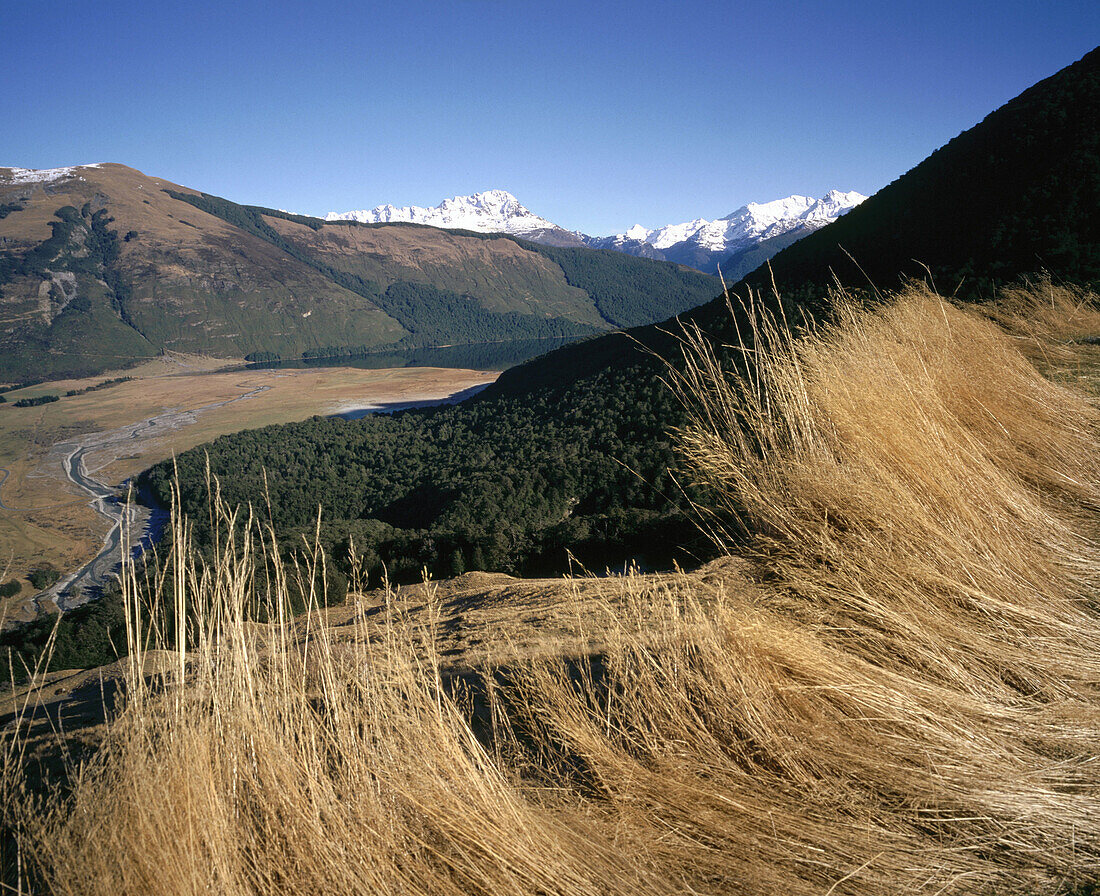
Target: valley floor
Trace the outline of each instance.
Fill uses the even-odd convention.
[[[367,407],[438,400],[493,382],[498,372],[435,368],[356,369],[339,367],[274,370],[225,370],[226,360],[189,356],[168,356],[135,369],[81,380],[46,383],[7,394],[0,408],[0,581],[22,580],[23,590],[0,607],[0,619],[10,622],[32,618],[38,611],[34,590],[24,577],[35,567],[47,564],[63,573],[61,585],[93,558],[116,529],[119,512],[117,499],[125,497],[125,482],[148,466],[226,433]],[[25,409],[13,407],[17,399],[59,394],[61,400]],[[122,382],[69,397],[65,393],[87,389],[117,377],[129,377]]]

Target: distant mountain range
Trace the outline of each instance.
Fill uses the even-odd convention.
[[[713,220],[700,219],[650,230],[637,224],[625,233],[603,238],[586,238],[586,244],[598,248],[615,249],[632,255],[670,261],[711,273],[720,265],[724,276],[731,281],[738,279],[795,241],[831,223],[866,199],[861,193],[832,190],[820,199],[797,195],[764,203],[750,203],[719,219]]]
[[[430,346],[577,337],[660,320],[714,297],[720,286],[714,278],[675,265],[579,247],[553,247],[495,235],[394,223],[329,222],[231,202],[112,163],[41,170],[0,167],[0,384],[99,372],[172,350],[226,357],[323,357]]]
[[[452,197],[431,208],[412,206],[398,207],[386,204],[367,210],[327,213],[325,221],[355,221],[361,223],[413,223],[447,229],[459,229],[482,233],[503,233],[553,245],[572,246],[585,246],[582,235],[569,231],[532,213],[507,191],[494,189],[467,196]]]
[[[856,192],[831,191],[819,199],[796,195],[765,203],[750,203],[717,220],[701,219],[648,230],[639,224],[621,234],[599,237],[567,230],[531,212],[506,190],[491,190],[467,196],[454,196],[431,208],[385,205],[372,209],[326,214],[326,221],[350,220],[365,223],[405,222],[486,233],[505,233],[552,246],[583,246],[612,250],[639,257],[675,262],[714,274],[720,264],[725,275],[736,280],[791,243],[832,222],[867,198]]]

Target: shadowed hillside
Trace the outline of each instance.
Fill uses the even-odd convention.
[[[807,294],[831,283],[834,273],[846,287],[866,288],[869,280],[881,289],[895,289],[904,277],[923,279],[930,271],[939,289],[971,298],[992,297],[993,288],[1043,268],[1072,283],[1100,284],[1100,48],[1029,89],[963,133],[836,222],[789,247],[770,261],[781,292],[807,288]],[[767,272],[759,270],[745,279],[759,289],[769,284]]]

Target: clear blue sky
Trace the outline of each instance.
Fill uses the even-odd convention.
[[[797,193],[820,195],[832,188],[873,193],[1026,87],[1073,62],[1100,42],[1099,2],[785,2],[580,2],[505,0],[358,2],[80,2],[5,0],[0,31],[0,164],[38,168],[110,160],[236,201],[318,214],[386,203],[434,205],[445,197],[492,188],[509,189],[533,211],[569,228],[596,234],[723,215],[743,204]]]

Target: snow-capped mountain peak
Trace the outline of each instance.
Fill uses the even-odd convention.
[[[370,209],[325,215],[327,221],[349,220],[370,223],[410,222],[442,228],[462,229],[487,233],[506,233],[553,245],[586,245],[687,264],[712,273],[717,263],[731,255],[788,233],[787,243],[831,222],[866,198],[859,193],[830,190],[821,200],[797,194],[765,203],[750,203],[717,220],[700,219],[651,229],[637,223],[624,233],[606,237],[594,237],[570,231],[532,213],[509,191],[493,189],[466,196],[451,197],[432,208],[384,205]]]
[[[836,190],[830,190],[818,203],[820,212],[829,217],[835,218],[861,203],[866,197],[854,191],[844,192]]]
[[[437,206],[430,208],[412,206],[400,207],[384,205],[368,210],[351,211],[343,213],[330,213],[325,216],[328,221],[351,220],[367,223],[409,222],[444,228],[456,228],[488,233],[500,232],[521,235],[546,230],[561,230],[556,225],[532,213],[517,200],[515,196],[504,190],[494,189],[467,196],[457,196],[446,199]]]
[[[745,245],[774,237],[795,229],[806,228],[816,229],[834,220],[867,198],[858,193],[833,190],[820,199],[795,194],[781,199],[763,203],[751,202],[719,219],[709,221],[702,219],[647,231],[637,225],[618,237],[622,239],[639,239],[658,249],[665,249],[687,241],[699,248],[714,252],[731,252]]]
[[[624,233],[602,238],[585,238],[588,245],[687,264],[712,273],[717,265],[735,253],[746,251],[776,237],[790,234],[785,243],[828,224],[866,198],[859,193],[832,190],[820,199],[797,195],[762,203],[751,202],[721,218],[713,220],[702,219],[651,229],[636,224]],[[770,253],[779,252],[779,241],[774,241]]]

